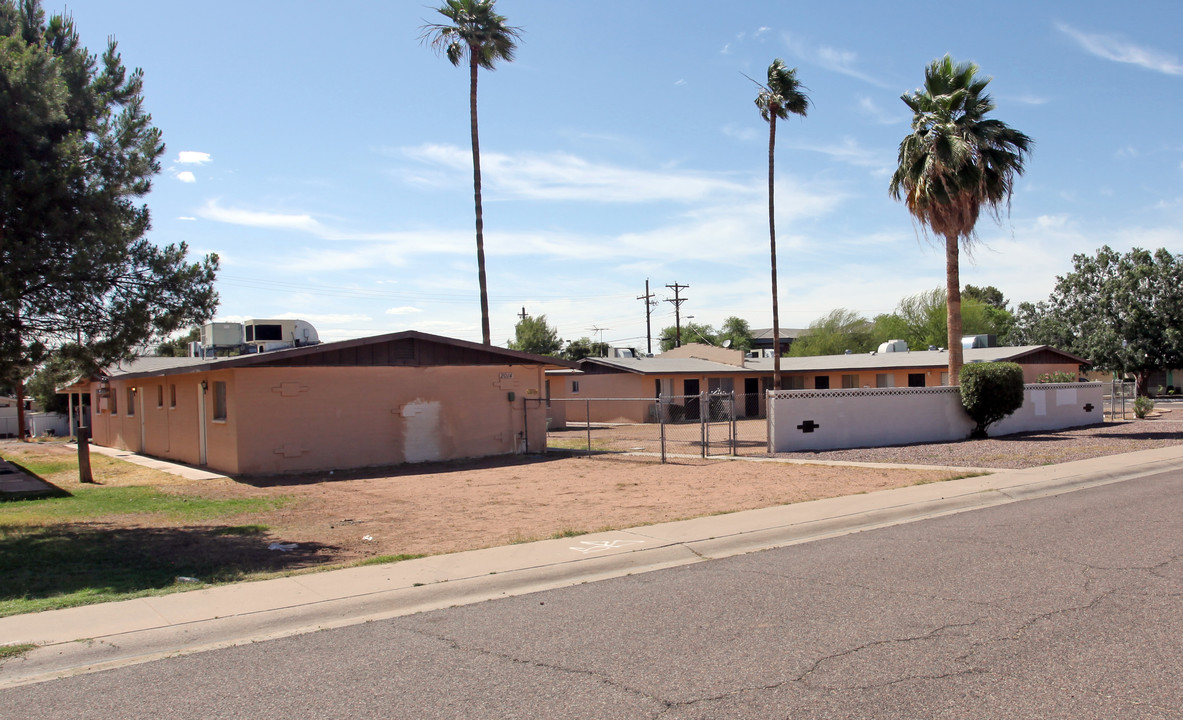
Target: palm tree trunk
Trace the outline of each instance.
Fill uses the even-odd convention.
[[[961,303],[959,273],[959,240],[956,236],[946,235],[947,312],[947,330],[949,366],[948,370],[950,387],[959,385],[959,373],[963,363],[963,353],[961,341],[962,331]]]
[[[780,358],[781,354],[779,324],[778,292],[774,203],[774,156],[776,117],[775,113],[771,113],[769,122],[770,130],[769,150],[768,199],[771,260],[772,320],[772,329],[774,353],[773,389],[779,391],[781,387],[781,367]]]
[[[475,223],[480,300],[482,319],[482,336],[484,345],[491,345],[491,339],[483,235],[483,217],[477,107],[477,95],[478,67],[477,60],[479,49],[470,48],[470,125],[474,180]]]

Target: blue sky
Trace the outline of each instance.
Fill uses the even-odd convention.
[[[673,297],[665,284],[685,284],[683,315],[715,326],[735,314],[757,327],[771,326],[767,208],[767,127],[754,105],[755,85],[775,57],[796,68],[814,104],[807,117],[777,124],[777,228],[782,327],[801,327],[838,306],[871,316],[892,311],[902,296],[944,285],[943,252],[919,236],[905,208],[887,195],[888,180],[911,117],[898,96],[921,85],[924,65],[945,53],[980,64],[998,108],[993,114],[1037,142],[1006,219],[979,221],[980,246],[962,262],[962,283],[998,286],[1012,302],[1044,299],[1076,253],[1092,253],[1101,246],[1183,249],[1183,44],[1183,4],[1172,2],[975,3],[875,2],[824,3],[499,0],[497,9],[524,32],[515,61],[480,75],[479,103],[492,334],[497,345],[512,337],[518,311],[545,316],[565,340],[584,336],[644,348],[646,278],[660,300]],[[145,70],[147,107],[169,148],[150,197],[155,242],[187,242],[193,253],[221,255],[219,320],[292,316],[310,320],[328,341],[410,329],[480,341],[465,67],[455,68],[419,42],[420,26],[435,15],[427,2],[375,2],[76,0],[67,6],[92,53],[114,36],[127,65]],[[673,324],[673,304],[661,301],[652,314],[654,331]]]

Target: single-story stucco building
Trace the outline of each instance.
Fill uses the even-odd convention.
[[[561,409],[552,412],[552,428],[566,421],[583,422],[589,419],[593,422],[653,422],[657,420],[656,400],[658,396],[697,396],[701,392],[735,392],[737,417],[761,417],[765,415],[765,392],[772,388],[773,358],[749,358],[741,351],[690,343],[653,357],[588,358],[579,361],[577,370],[557,369],[547,372],[548,397],[563,401]],[[781,358],[782,389],[800,389],[926,387],[948,385],[948,353],[944,349]],[[1036,383],[1041,375],[1057,372],[1078,373],[1087,360],[1043,344],[1036,346],[975,348],[964,350],[964,363],[1007,361],[1022,365],[1025,383]],[[580,404],[571,399],[636,398],[630,402]],[[673,402],[686,405],[686,417],[695,417],[697,402],[693,397],[688,401],[677,398]]]
[[[234,474],[265,474],[349,468],[543,451],[546,446],[546,412],[543,392],[545,368],[571,365],[565,361],[413,331],[217,359],[146,357],[110,369],[60,392],[90,394],[92,442]]]

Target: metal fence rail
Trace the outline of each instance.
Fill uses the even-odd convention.
[[[1133,407],[1133,403],[1136,397],[1136,384],[1132,381],[1113,380],[1110,385],[1109,391],[1104,397],[1104,408],[1103,419],[1110,421],[1134,419]]]
[[[589,454],[626,453],[657,458],[664,462],[669,460],[767,452],[767,422],[758,413],[764,406],[759,397],[755,402],[733,392],[704,392],[694,395],[663,395],[657,398],[595,398],[551,400],[551,419],[548,429],[548,449],[581,452]],[[754,410],[751,417],[744,417],[744,410]]]

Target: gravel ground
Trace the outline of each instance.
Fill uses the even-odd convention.
[[[1017,469],[1183,444],[1183,404],[1174,404],[1155,411],[1147,420],[1118,421],[1072,430],[1018,434],[989,439],[880,448],[870,448],[809,452],[778,453],[776,457],[793,459],[939,465],[944,466]]]

